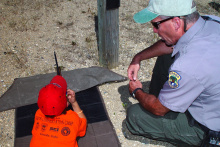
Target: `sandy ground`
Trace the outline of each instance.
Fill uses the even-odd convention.
[[[99,66],[98,60],[97,37],[96,39],[95,19],[97,15],[97,0],[37,0],[33,1],[29,0],[0,0],[0,61],[1,65],[0,70],[0,96],[11,86],[15,78],[32,76],[34,75],[55,72],[53,51],[55,50],[60,64],[64,70],[70,70],[94,66]],[[127,77],[127,68],[132,59],[135,54],[150,45],[158,39],[157,35],[153,34],[152,27],[148,24],[142,25],[134,23],[132,18],[134,14],[146,6],[146,0],[128,0],[122,1],[119,10],[120,29],[119,56],[119,63],[117,68],[111,70]],[[148,139],[147,138],[135,136],[129,133],[124,124],[124,120],[126,116],[126,109],[132,104],[138,102],[131,98],[128,92],[128,81],[123,82],[105,84],[99,86],[102,95],[111,120],[113,124],[122,147],[147,146],[172,146],[171,144]],[[0,112],[0,147],[12,147],[14,142],[14,110]],[[220,16],[219,0],[197,0],[198,9],[201,14],[210,14]],[[143,83],[146,91],[147,91],[153,68],[155,62],[155,58],[143,61],[139,74],[139,78]],[[217,5],[213,8],[213,1]]]

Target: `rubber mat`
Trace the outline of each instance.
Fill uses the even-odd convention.
[[[54,73],[50,73],[37,75],[29,77],[16,78],[13,83],[9,88],[0,98],[0,112],[12,109],[16,109],[20,107],[37,103],[37,96],[41,88],[49,83],[52,78],[56,75],[55,71]],[[65,79],[67,82],[68,88],[73,90],[76,92],[82,91],[90,88],[96,86],[109,82],[116,82],[123,81],[127,80],[127,78],[123,76],[111,71],[108,69],[100,67],[88,67],[90,68],[73,69],[75,70],[66,71],[62,71],[62,75]]]
[[[85,136],[81,138],[78,138],[78,143],[79,147],[120,147],[120,144],[111,122],[108,115],[101,95],[98,88],[97,87],[93,87],[86,90],[81,91],[76,93],[76,98],[80,106],[87,118],[88,124],[87,131]],[[30,105],[24,106],[16,108],[15,119],[15,126],[16,124],[15,133],[15,147],[28,147],[32,136],[31,133],[34,122],[34,115],[38,108],[37,104],[32,104]]]

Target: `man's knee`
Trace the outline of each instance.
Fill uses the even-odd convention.
[[[132,106],[128,107],[127,112],[126,121],[129,122],[134,120],[136,116],[135,114],[136,104],[134,105],[130,105]]]
[[[153,114],[149,114],[151,113],[147,111],[138,103],[131,106],[127,109],[127,114],[126,121],[127,127],[133,134],[140,135],[144,135],[149,131],[149,127],[153,125],[150,125],[152,121],[151,120]]]
[[[139,114],[138,116],[137,109],[139,109],[139,105],[138,107],[139,104],[133,104],[135,105],[131,105],[127,110],[126,123],[127,127],[131,133],[136,134],[138,134],[137,131],[136,127],[137,128],[136,120],[138,120]]]
[[[138,119],[136,118],[139,117],[139,113],[138,113],[140,110],[140,104],[135,104],[131,105],[130,107],[128,107],[127,111],[127,115],[126,119],[129,120],[129,119],[134,120]]]

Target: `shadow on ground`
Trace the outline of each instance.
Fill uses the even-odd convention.
[[[209,4],[208,2],[209,6],[210,6],[218,12],[220,12],[220,4],[219,4],[215,2],[210,2]]]
[[[119,92],[121,96],[120,95],[121,101],[122,101],[124,105],[123,105],[125,109],[126,110],[131,104],[132,106],[132,102],[128,99],[131,98],[132,98],[130,94],[129,93],[129,89],[128,91],[129,86],[128,84],[126,85],[124,85],[118,88],[118,92]],[[149,90],[150,81],[145,81],[147,82],[142,82],[143,88],[144,91],[146,92],[150,91]]]

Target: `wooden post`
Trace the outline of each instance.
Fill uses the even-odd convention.
[[[109,68],[114,68],[118,66],[118,62],[119,54],[118,56],[119,50],[119,9],[110,7],[109,9],[106,9],[107,3],[109,1],[113,2],[111,1],[113,0],[98,0],[98,38],[99,58],[99,64],[104,67]]]

